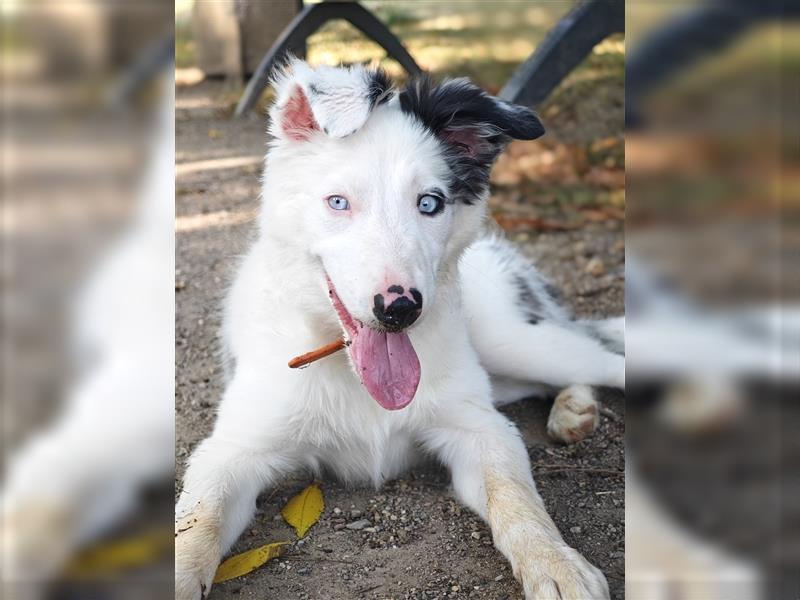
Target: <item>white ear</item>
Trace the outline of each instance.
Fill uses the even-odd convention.
[[[322,132],[331,137],[339,138],[352,134],[363,126],[375,106],[389,98],[392,92],[391,82],[382,70],[368,70],[361,66],[345,68],[321,67],[314,69],[302,60],[292,59],[273,81],[278,96],[270,112],[271,120],[271,133],[279,138],[299,141],[306,140],[316,132]]]

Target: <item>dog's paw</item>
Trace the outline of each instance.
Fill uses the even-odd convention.
[[[9,584],[6,598],[43,597],[44,584],[57,574],[68,561],[74,550],[72,541],[75,537],[75,507],[65,503],[50,503],[33,497],[5,495],[0,499],[4,510],[0,514],[0,535],[3,551],[0,563],[4,577]],[[34,593],[35,588],[40,590]]]
[[[213,524],[199,516],[190,515],[176,521],[175,536],[175,600],[201,600],[208,597],[219,562],[220,555],[217,529]]]
[[[187,569],[176,564],[175,581],[175,600],[203,600],[208,597],[216,568],[215,566],[210,572],[204,572],[202,568],[194,569]]]
[[[515,574],[522,583],[526,600],[607,600],[609,596],[609,588],[605,577],[600,570],[593,566],[578,552],[560,540],[549,543],[538,541],[525,555]]]
[[[706,377],[677,382],[668,389],[657,408],[656,415],[660,422],[674,431],[690,435],[701,435],[724,430],[745,418],[747,406],[741,389],[731,381],[716,377]]]
[[[547,429],[548,433],[553,439],[570,444],[580,441],[592,433],[599,424],[599,408],[591,388],[581,385],[572,385],[561,391],[556,398],[548,418]]]

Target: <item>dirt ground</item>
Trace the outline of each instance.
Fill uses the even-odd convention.
[[[519,600],[522,593],[503,557],[493,547],[489,530],[477,517],[451,499],[447,472],[432,463],[378,489],[348,489],[331,480],[321,482],[327,508],[305,539],[291,545],[284,556],[249,575],[215,586],[211,598],[394,599],[474,598]],[[176,459],[179,482],[191,450],[211,429],[223,379],[216,355],[220,303],[236,260],[250,238],[258,201],[260,161],[266,147],[265,121],[256,115],[234,121],[210,99],[220,92],[220,83],[208,82],[177,89],[176,180]],[[523,401],[505,410],[524,433],[539,490],[565,539],[607,575],[613,599],[624,597],[624,397],[617,392],[602,391],[602,424],[593,437],[570,447],[549,442],[544,431],[550,401]],[[566,302],[581,316],[621,315],[624,307],[624,250],[621,220],[594,220],[576,229],[525,227],[526,219],[518,219],[509,235],[563,291]],[[301,474],[259,498],[256,518],[232,550],[236,553],[273,541],[295,539],[279,514],[284,503],[311,481]],[[526,193],[496,195],[492,202],[495,213],[525,211]],[[342,525],[368,518],[370,526],[359,531]]]

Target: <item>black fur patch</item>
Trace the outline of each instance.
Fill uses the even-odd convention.
[[[488,189],[491,166],[497,156],[511,139],[534,139],[543,135],[544,129],[537,116],[527,108],[510,104],[492,97],[466,79],[450,80],[436,86],[428,75],[411,81],[399,95],[401,108],[405,113],[413,115],[444,144],[452,175],[450,183],[451,199],[471,204],[480,199]]]
[[[561,304],[563,303],[564,299],[560,289],[556,287],[553,283],[545,280],[543,283],[545,291],[551,299],[553,299],[556,303]]]
[[[545,308],[537,296],[529,282],[523,276],[514,275],[514,283],[517,290],[517,297],[518,303],[524,314],[527,323],[534,325],[540,322],[545,315]]]
[[[613,354],[625,356],[624,348],[619,348],[619,342],[611,337],[607,337],[604,332],[590,321],[588,322],[584,322],[584,329],[589,335],[600,343],[603,348]]]
[[[393,86],[392,82],[384,70],[378,69],[369,73],[370,77],[368,96],[371,110],[377,104],[382,104],[388,101],[392,95],[390,92]]]

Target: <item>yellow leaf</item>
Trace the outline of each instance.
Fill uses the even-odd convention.
[[[278,542],[265,545],[231,557],[224,561],[218,568],[215,575],[214,583],[223,582],[244,575],[253,571],[272,559],[281,555],[283,551],[283,546],[289,542]]]
[[[282,510],[282,515],[287,523],[294,527],[298,537],[303,538],[311,527],[318,521],[324,509],[324,499],[320,488],[318,484],[314,483],[290,500]]]
[[[68,578],[83,579],[109,576],[117,571],[136,568],[152,563],[164,555],[173,546],[173,535],[171,531],[151,531],[136,537],[102,543],[86,549],[71,560],[65,570],[65,574]]]

